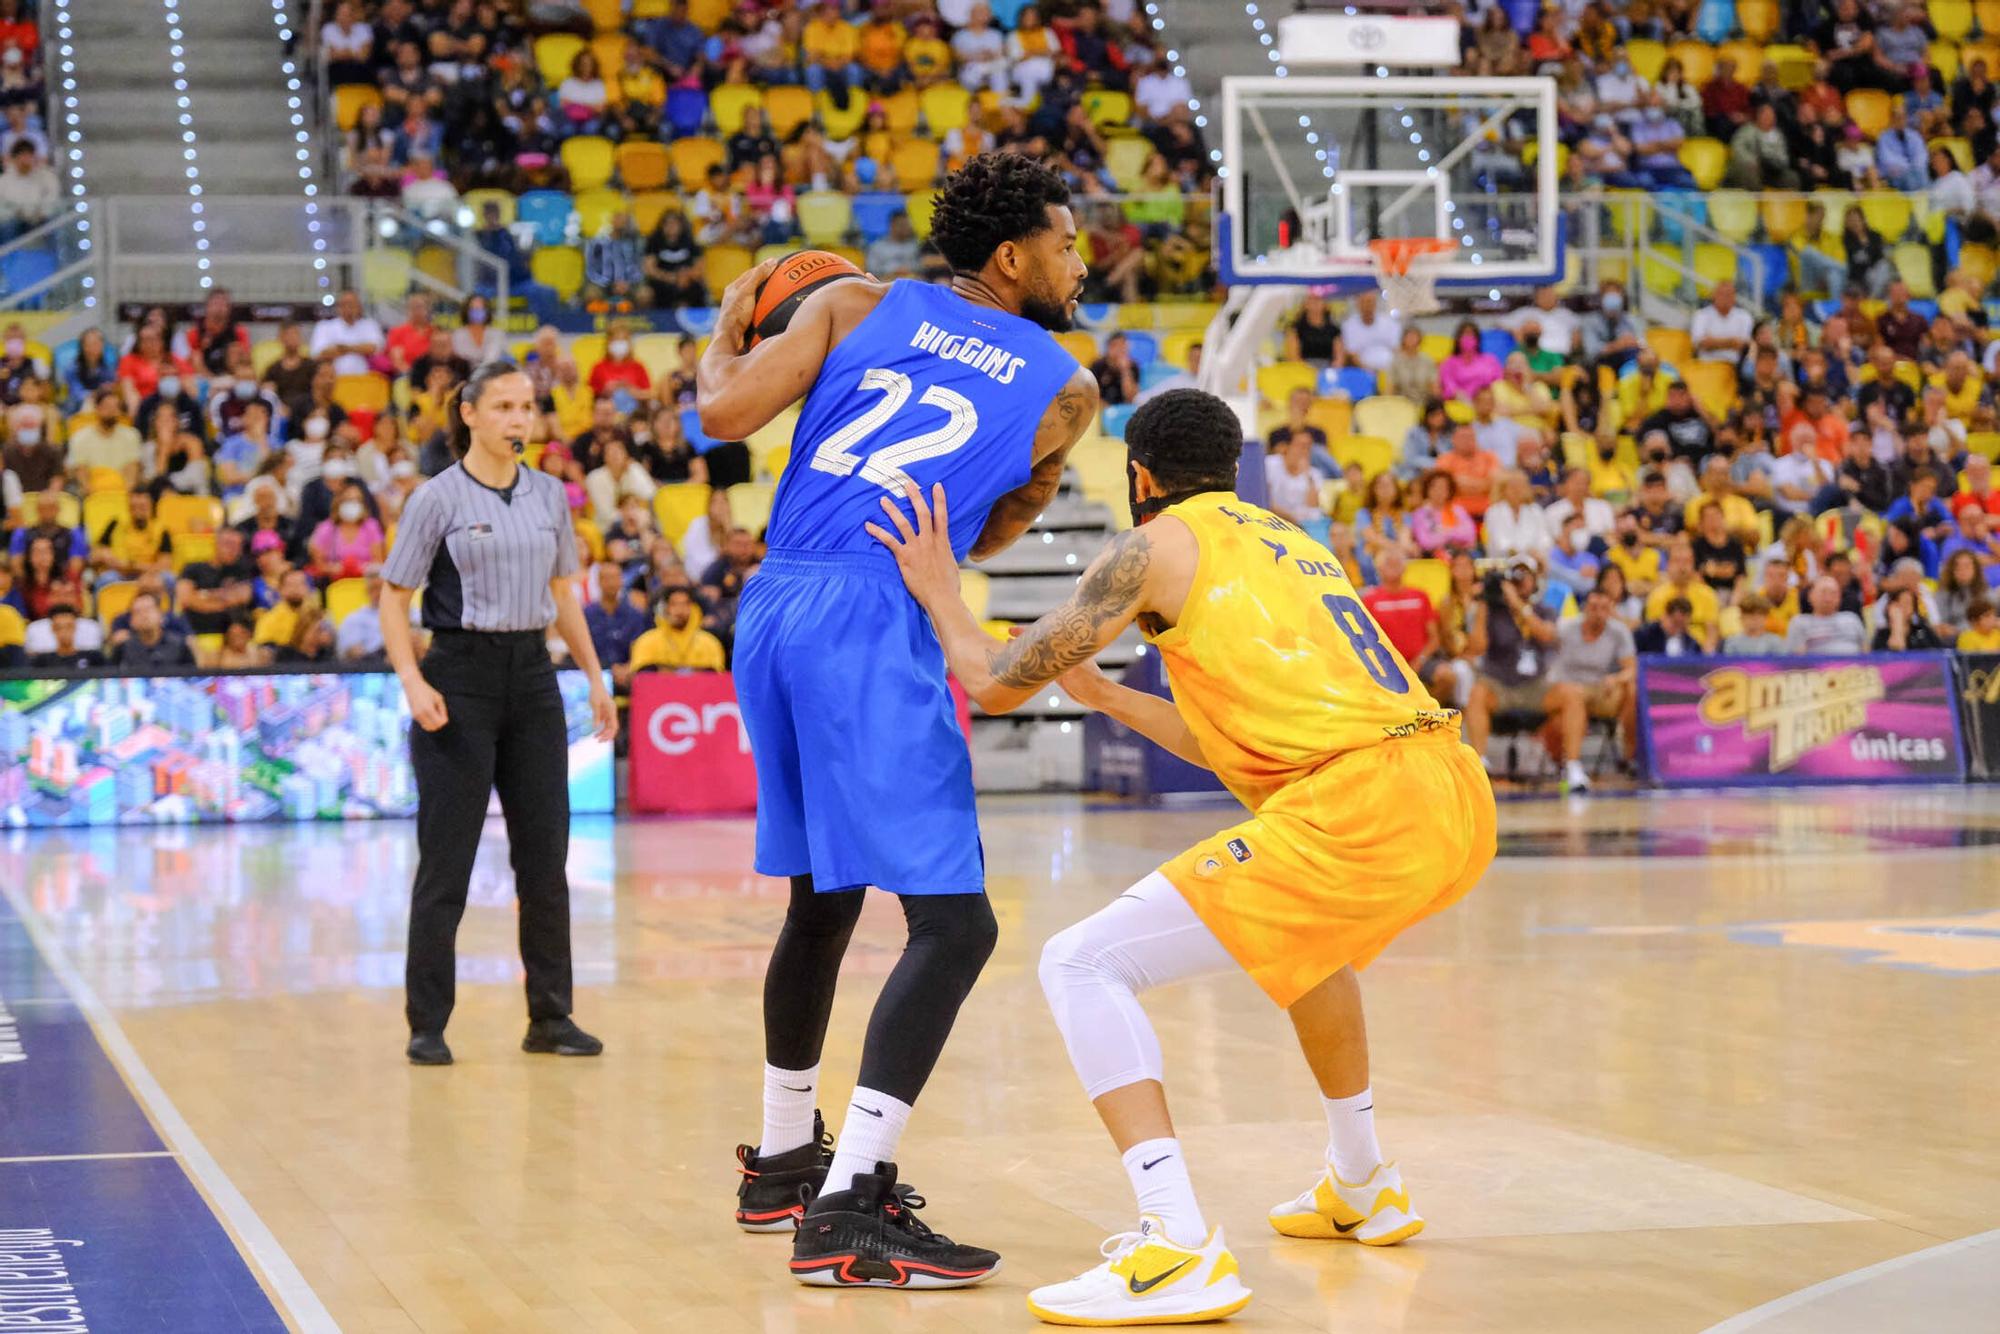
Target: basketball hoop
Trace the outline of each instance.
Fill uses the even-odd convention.
[[[1392,312],[1404,317],[1432,313],[1442,306],[1436,295],[1436,285],[1445,257],[1459,248],[1453,240],[1440,237],[1412,237],[1369,240],[1368,245],[1372,255],[1378,283]]]

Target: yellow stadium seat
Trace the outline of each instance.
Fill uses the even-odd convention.
[[[1378,395],[1361,399],[1352,405],[1352,417],[1355,430],[1359,435],[1380,437],[1399,442],[1420,419],[1421,407],[1405,398],[1393,395]]]
[[[736,6],[733,0],[689,0],[689,19],[705,32],[712,33]]]
[[[1777,69],[1781,86],[1790,91],[1798,92],[1813,81],[1817,58],[1813,51],[1804,46],[1788,43],[1768,45],[1765,49],[1765,59]]]
[[[791,449],[788,444],[774,448],[755,460],[756,465],[761,474],[767,476],[774,482],[781,479],[788,465]]]
[[[905,190],[916,190],[931,184],[936,180],[939,168],[940,152],[938,144],[928,139],[914,138],[897,143],[891,153],[890,165],[898,184]]]
[[[2000,432],[1977,432],[1967,435],[1967,445],[1969,451],[1991,460],[2000,461]]]
[[[383,99],[378,87],[366,84],[348,84],[337,86],[334,90],[334,102],[338,127],[345,132],[355,127],[364,108],[370,106],[379,107],[383,105]]]
[[[1133,117],[1133,104],[1130,95],[1121,91],[1106,89],[1095,89],[1085,92],[1082,101],[1087,113],[1094,124],[1102,128],[1130,125]]]
[[[913,134],[917,129],[921,108],[915,89],[905,88],[891,95],[876,98],[883,110],[891,133],[897,136]],[[866,101],[862,98],[854,97],[850,101]]]
[[[630,39],[622,32],[598,33],[590,40],[590,48],[597,60],[601,76],[606,80],[611,97],[616,101],[619,97],[617,74],[624,68],[626,50]]]
[[[705,514],[709,503],[710,487],[704,483],[673,483],[661,486],[653,497],[653,511],[661,533],[679,547],[691,525]]]
[[[760,471],[768,471],[775,478],[782,469],[782,464],[774,466],[768,460],[781,451],[788,452],[800,413],[799,407],[795,404],[782,412],[775,418],[750,436],[745,442],[751,453],[754,467]]]
[[[1130,192],[1141,188],[1144,168],[1156,150],[1150,141],[1142,137],[1128,136],[1109,139],[1106,152],[1106,165],[1120,189]]]
[[[1185,329],[1168,334],[1159,347],[1161,360],[1181,370],[1189,369],[1190,349],[1204,342],[1204,331]]]
[[[191,532],[213,532],[222,525],[222,503],[213,496],[183,496],[177,492],[161,492],[159,504],[154,505],[154,514],[164,528],[178,540]]]
[[[83,499],[81,509],[81,522],[93,547],[100,542],[105,531],[111,524],[125,520],[129,515],[129,493],[122,489],[91,490]]]
[[[1424,333],[1420,343],[1420,350],[1434,362],[1441,362],[1452,354],[1453,347],[1451,335],[1443,332]]]
[[[1712,80],[1716,53],[1715,49],[1704,42],[1693,40],[1682,40],[1673,44],[1669,51],[1669,57],[1680,61],[1686,82],[1698,88]]]
[[[852,206],[850,198],[838,190],[808,191],[797,198],[797,217],[804,239],[811,245],[829,245],[843,243],[852,225]]]
[[[563,301],[573,300],[582,287],[584,279],[584,262],[582,253],[578,248],[570,246],[544,246],[533,251],[530,258],[531,272],[534,280],[554,289]]]
[[[253,366],[260,377],[274,364],[279,360],[283,353],[282,345],[277,338],[258,340],[253,346]]]
[[[1454,397],[1443,401],[1448,419],[1452,424],[1463,424],[1471,422],[1474,417],[1474,411],[1470,403],[1463,399]]]
[[[1633,72],[1650,83],[1656,80],[1667,58],[1667,49],[1661,42],[1649,39],[1633,39],[1625,44],[1624,51],[1633,68]]]
[[[795,248],[790,242],[769,243],[759,247],[753,254],[753,262],[762,263],[773,258],[780,258],[793,252]]]
[[[934,85],[918,95],[923,120],[931,137],[939,139],[952,130],[964,128],[969,122],[971,95],[961,84],[948,82]]]
[[[748,108],[764,106],[764,90],[752,85],[724,84],[716,87],[710,95],[709,109],[719,135],[730,136],[740,131]]]
[[[1356,434],[1353,402],[1345,397],[1336,396],[1314,399],[1306,414],[1308,424],[1316,426],[1330,438]],[[1264,432],[1267,436],[1270,429],[1279,423],[1274,419]],[[1278,419],[1282,419],[1282,413],[1277,413]]]
[[[1081,364],[1087,367],[1096,361],[1100,354],[1095,336],[1084,330],[1070,330],[1053,335],[1058,343]]]
[[[1427,558],[1408,561],[1404,576],[1405,584],[1424,592],[1435,605],[1441,604],[1451,591],[1451,577],[1449,563],[1440,559]]]
[[[1691,358],[1677,367],[1696,402],[1719,419],[1733,406],[1737,398],[1737,379],[1735,366],[1729,363]]]
[[[930,236],[932,219],[935,209],[935,193],[931,189],[911,190],[905,197],[905,207],[916,236],[920,240],[927,240]]]
[[[1807,201],[1796,195],[1770,195],[1762,198],[1757,206],[1766,233],[1771,243],[1784,244],[1804,225]]]
[[[1930,139],[1927,146],[1931,151],[1942,149],[1949,152],[1961,171],[1970,172],[1974,169],[1972,146],[1968,138],[1954,136]]]
[[[414,269],[447,288],[456,287],[458,279],[458,256],[456,252],[442,245],[426,244],[418,250],[414,259]]]
[[[1892,101],[1888,93],[1875,89],[1856,88],[1847,92],[1845,101],[1849,119],[1861,128],[1865,136],[1872,141],[1888,127],[1892,108]]]
[[[1928,13],[1931,24],[1943,40],[1955,42],[1962,41],[1972,30],[1974,19],[1974,10],[1970,0],[1929,0]]]
[[[497,204],[500,211],[500,222],[510,226],[517,217],[517,198],[511,191],[495,188],[481,188],[468,191],[462,196],[462,202],[473,211],[477,225],[484,226],[484,206],[489,203]]]
[[[726,160],[726,150],[723,144],[711,138],[691,136],[675,140],[667,146],[674,171],[683,191],[690,193],[701,188],[705,182],[709,167],[724,164]]]
[[[1759,221],[1758,197],[1748,192],[1730,189],[1713,191],[1708,197],[1707,208],[1710,225],[1727,239],[1738,242],[1747,241],[1755,231]]]
[[[583,38],[574,34],[557,32],[543,35],[535,40],[533,50],[537,68],[544,83],[553,89],[568,77],[574,57],[587,46]]]
[[[827,92],[822,91],[814,95],[814,108],[822,127],[828,139],[850,139],[857,133],[866,117],[867,99],[860,95],[850,96],[846,108],[839,107]]]
[[[632,355],[646,370],[650,378],[656,385],[678,365],[678,335],[666,333],[642,333],[633,340]]]
[[[1256,382],[1259,394],[1271,404],[1284,405],[1295,388],[1316,389],[1319,375],[1318,369],[1304,362],[1280,362],[1257,367]]]
[[[1715,284],[1725,281],[1735,281],[1738,274],[1738,256],[1734,247],[1716,243],[1698,243],[1695,248],[1694,264],[1698,289],[1704,294]]]
[[[1892,261],[1898,274],[1908,286],[1912,297],[1918,299],[1927,299],[1936,296],[1930,250],[1928,246],[1917,242],[1905,242],[1895,246],[1891,254]]]
[[[335,580],[326,587],[324,597],[326,611],[337,625],[355,610],[366,604],[366,587],[364,579],[351,577]]]
[[[365,250],[362,257],[362,290],[368,300],[386,304],[400,303],[409,292],[414,264],[411,254],[406,250],[384,247]],[[274,351],[273,362],[278,357]]]
[[[1365,477],[1372,477],[1392,466],[1396,456],[1396,447],[1390,440],[1366,435],[1349,435],[1330,439],[1329,449],[1336,461],[1344,467],[1350,464],[1359,464]]]
[[[596,236],[603,231],[611,216],[627,207],[626,195],[614,188],[596,188],[577,193],[572,202],[577,216],[580,235],[587,239]]]
[[[983,622],[987,619],[986,613],[990,602],[990,576],[979,570],[963,568],[959,571],[961,598],[976,620]]]
[[[865,270],[866,266],[865,252],[858,247],[847,245],[836,245],[827,247],[829,252],[847,260],[857,268]]]
[[[593,333],[575,336],[571,341],[569,351],[571,358],[577,365],[580,379],[587,383],[594,368],[604,359],[606,352],[607,335],[603,333]]]
[[[1645,329],[1644,338],[1646,345],[1656,352],[1662,362],[1677,368],[1693,359],[1692,340],[1687,330],[1654,324]]]
[[[1909,229],[1912,221],[1912,206],[1909,197],[1889,191],[1870,191],[1860,195],[1859,204],[1870,225],[1888,242],[1893,244],[1902,239]]]
[[[1766,42],[1778,29],[1780,21],[1780,11],[1776,0],[1737,0],[1736,8],[1739,25],[1746,36],[1755,41]],[[1739,70],[1739,76],[1747,72]]]
[[[1961,66],[1960,48],[1955,43],[1947,41],[1937,41],[1929,44],[1927,53],[1931,64],[1938,70],[1939,75],[1946,86],[1958,77]]]
[[[764,106],[773,136],[781,140],[787,139],[797,127],[812,119],[814,108],[813,95],[803,87],[789,86],[773,86],[764,92]]]
[[[1762,44],[1757,40],[1735,39],[1724,43],[1718,48],[1716,54],[1717,62],[1726,59],[1733,62],[1738,81],[1747,84],[1754,83],[1764,59]]]
[[[117,618],[128,610],[139,589],[138,580],[124,580],[100,585],[95,591],[95,606],[97,617],[108,633]]]
[[[1982,291],[1991,286],[2000,271],[2000,257],[1992,245],[1968,242],[1961,245],[1958,262],[1960,267],[1973,277]]]
[[[379,374],[365,373],[358,375],[345,375],[337,378],[333,394],[334,402],[348,412],[381,413],[390,403],[390,389],[388,377]]]
[[[1695,179],[1697,187],[1703,190],[1713,190],[1719,185],[1727,169],[1729,153],[1728,147],[1718,140],[1707,137],[1694,137],[1684,141],[1676,154],[1681,163]]]
[[[730,486],[725,493],[729,501],[732,524],[759,534],[768,525],[776,486],[772,483],[750,482]]]
[[[703,255],[704,278],[712,297],[718,298],[729,283],[753,266],[751,252],[745,247],[734,245],[720,245],[708,248]]]
[[[615,154],[618,177],[625,190],[633,192],[663,189],[668,184],[671,159],[664,146],[653,141],[635,140],[618,144]]]
[[[613,147],[609,140],[595,135],[579,135],[566,140],[560,145],[560,158],[569,175],[572,194],[604,187],[611,179],[616,166]]]
[[[643,234],[650,234],[662,215],[670,209],[678,211],[682,208],[681,198],[677,193],[665,190],[654,190],[638,192],[631,201],[635,226]]]
[[[593,30],[599,34],[613,33],[621,30],[624,21],[621,0],[583,0],[583,6],[592,23]]]
[[[215,554],[215,532],[211,531],[175,536],[172,550],[172,565],[177,574],[189,564],[212,561]]]

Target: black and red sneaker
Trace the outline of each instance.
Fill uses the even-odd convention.
[[[894,1163],[877,1163],[877,1173],[857,1176],[852,1189],[817,1197],[808,1206],[795,1237],[791,1271],[797,1281],[817,1286],[934,1289],[965,1287],[982,1282],[1000,1269],[1001,1257],[992,1251],[956,1244],[914,1217],[926,1202],[907,1185],[897,1185]]]
[[[832,1137],[825,1131],[822,1117],[815,1111],[813,1139],[806,1144],[782,1153],[760,1157],[755,1146],[739,1145],[736,1150],[741,1176],[735,1220],[741,1229],[751,1232],[792,1232],[804,1211],[804,1199],[822,1186],[832,1158]]]

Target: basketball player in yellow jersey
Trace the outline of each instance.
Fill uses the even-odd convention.
[[[1118,536],[1086,571],[1069,601],[1002,646],[985,634],[961,599],[943,490],[908,496],[915,524],[887,499],[888,524],[868,528],[894,551],[906,583],[930,616],[956,678],[988,712],[1008,712],[1057,679],[1078,702],[1115,717],[1181,757],[1214,770],[1253,815],[1182,854],[1046,945],[1040,976],[1075,1067],[1122,1155],[1139,1201],[1140,1226],[1105,1243],[1105,1263],[1030,1295],[1030,1310],[1051,1323],[1107,1326],[1221,1319],[1250,1301],[1233,1257],[1196,1202],[1164,1097],[1162,1049],[1135,996],[1148,987],[1240,966],[1289,1014],[1326,1106],[1331,1142],[1315,1184],[1269,1214],[1281,1234],[1392,1245],[1422,1229],[1394,1164],[1383,1163],[1374,1135],[1365,1032],[1356,974],[1402,930],[1463,896],[1495,855],[1495,802],[1478,758],[1460,741],[1458,713],[1440,708],[1376,626],[1332,554],[1300,529],[1233,495],[1243,430],[1227,404],[1198,390],[1174,390],[1141,406],[1126,427],[1135,528]],[[1173,701],[1112,684],[1091,660],[1134,620],[1165,659]]]

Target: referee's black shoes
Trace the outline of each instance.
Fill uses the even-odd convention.
[[[569,1056],[595,1056],[603,1052],[603,1042],[582,1030],[568,1016],[560,1018],[532,1020],[522,1043],[523,1052]]]
[[[435,1066],[449,1065],[453,1063],[453,1056],[441,1033],[433,1032],[418,1032],[412,1034],[406,1052],[408,1060],[414,1065]]]

